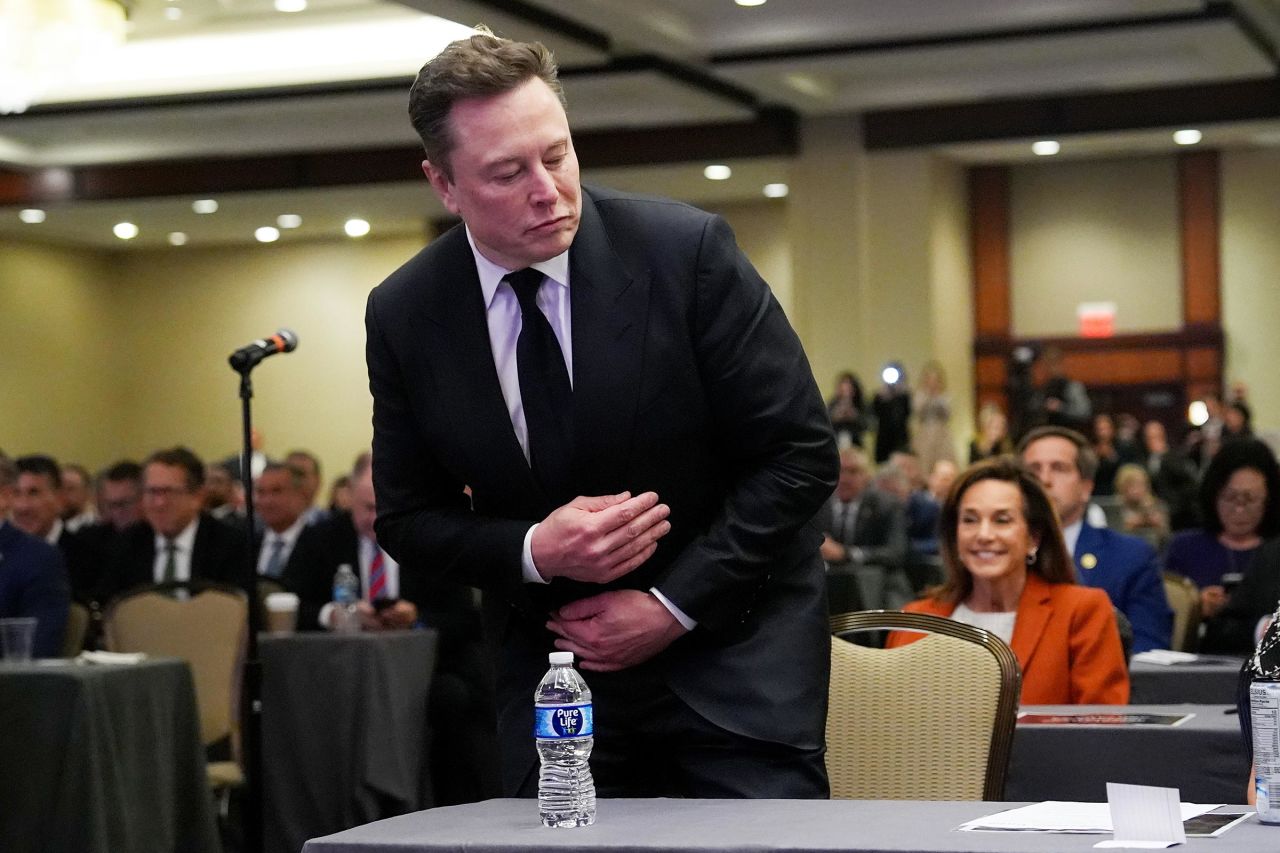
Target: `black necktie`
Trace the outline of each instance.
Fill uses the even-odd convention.
[[[517,362],[520,390],[528,437],[530,464],[535,477],[551,500],[560,505],[572,499],[572,391],[564,357],[551,325],[536,303],[536,295],[545,275],[529,267],[505,276],[515,292],[521,307],[522,325],[517,344]]]

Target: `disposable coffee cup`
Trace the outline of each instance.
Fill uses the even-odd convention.
[[[283,635],[293,633],[296,629],[299,598],[296,594],[288,592],[276,592],[268,594],[265,600],[267,623],[267,628],[270,633]]]
[[[29,662],[32,658],[33,643],[37,621],[35,617],[12,617],[0,619],[0,652],[4,661],[19,662]]]

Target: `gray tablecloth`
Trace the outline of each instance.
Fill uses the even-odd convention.
[[[1249,768],[1234,705],[1170,705],[1078,706],[1022,706],[1026,713],[1113,713],[1194,714],[1193,718],[1179,726],[1063,725],[1017,725],[1005,795],[1010,800],[1056,800],[1105,802],[1107,781],[1179,788],[1182,801],[1202,803],[1243,803]],[[1276,837],[1276,849],[1280,851],[1280,832]]]
[[[264,849],[269,853],[298,853],[307,838],[428,807],[432,804],[427,762],[429,740],[427,706],[436,653],[436,633],[430,630],[356,634],[307,633],[284,637],[263,636],[259,648],[263,665],[262,718],[264,817]]]
[[[160,659],[133,665],[82,665],[64,660],[24,665],[0,664],[0,849],[6,853],[138,853],[216,853],[220,851],[190,670],[183,661]]]
[[[596,850],[623,853],[671,853],[675,851],[709,851],[713,853],[759,853],[766,850],[799,853],[898,851],[989,853],[1082,853],[1107,836],[956,832],[961,822],[1017,805],[976,802],[741,800],[619,800],[600,800],[595,826],[563,830],[541,827],[533,800],[493,800],[478,804],[449,807],[400,817],[308,842],[305,853],[437,853],[460,850],[469,853],[511,853],[521,851]],[[1218,839],[1193,838],[1181,849],[1191,853],[1273,853],[1280,848],[1280,828],[1259,824],[1255,816]]]
[[[1131,704],[1193,703],[1198,704],[1234,704],[1237,682],[1243,660],[1234,658],[1208,658],[1198,662],[1165,666],[1134,661],[1130,669],[1131,687]]]

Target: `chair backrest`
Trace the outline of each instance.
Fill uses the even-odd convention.
[[[1005,643],[990,632],[937,616],[893,611],[867,611],[831,616],[832,658],[826,758],[833,799],[1002,800],[1017,712],[1021,675],[1015,656]],[[867,648],[843,639],[853,633],[886,629],[925,632],[927,637],[894,649]]]
[[[1163,575],[1163,583],[1168,602],[1173,612],[1173,624],[1171,645],[1174,651],[1194,651],[1198,644],[1198,632],[1201,619],[1200,606],[1200,591],[1194,582],[1181,574],[1165,571]]]
[[[204,744],[212,744],[230,735],[234,749],[237,743],[240,691],[248,634],[248,602],[244,593],[233,587],[173,584],[130,591],[112,601],[105,611],[104,629],[107,649],[122,652],[144,652],[151,655],[175,657],[187,660],[192,670]]]
[[[75,658],[83,649],[91,622],[91,612],[87,606],[74,600],[70,605],[64,635],[61,656],[65,658]]]

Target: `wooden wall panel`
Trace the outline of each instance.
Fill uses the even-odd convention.
[[[974,307],[975,331],[978,336],[1008,336],[1011,324],[1009,239],[1010,235],[1009,167],[1004,166],[974,167],[970,172],[970,212],[974,285]]]
[[[1184,323],[1188,325],[1205,324],[1217,325],[1220,321],[1220,260],[1219,157],[1215,151],[1181,154],[1178,159],[1178,173],[1180,238],[1182,258],[1182,279]]]

